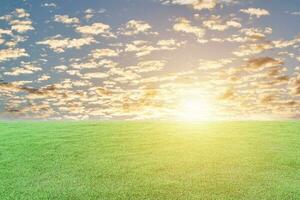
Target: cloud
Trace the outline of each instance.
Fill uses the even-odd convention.
[[[96,41],[93,37],[74,38],[73,39],[69,38],[63,38],[59,35],[52,37],[42,41],[37,42],[36,44],[45,45],[50,46],[48,47],[54,51],[54,52],[61,53],[65,51],[65,49],[73,48],[80,49],[82,46],[89,45],[97,42]]]
[[[44,74],[45,75],[40,76],[37,81],[40,82],[49,80],[51,77],[51,76]]]
[[[16,8],[16,10],[12,13],[18,18],[26,18],[30,17],[30,14],[26,12],[26,10],[22,8]]]
[[[41,71],[42,69],[42,68],[35,66],[29,63],[23,63],[23,66],[21,67],[16,67],[11,69],[13,70],[9,72],[5,72],[4,74],[10,76],[18,76],[24,74],[33,74],[34,72]]]
[[[97,11],[93,10],[95,9],[88,8],[90,9],[86,9],[84,12],[85,14],[84,18],[87,20],[89,20],[94,17],[95,14],[101,14],[105,12],[106,12],[106,10],[102,8]]]
[[[80,26],[76,27],[76,31],[84,35],[100,35],[104,37],[115,37],[115,36],[111,31],[111,29],[109,25],[101,23],[93,23],[92,25],[82,26]]]
[[[46,3],[42,4],[42,7],[53,7],[54,8],[58,6],[56,4],[52,2],[53,3]]]
[[[290,12],[291,16],[292,15],[300,16],[300,11],[293,11],[295,12]]]
[[[86,14],[85,17],[86,20],[88,20],[92,18],[93,18],[93,17],[95,13],[96,12],[92,9],[86,9],[84,13]]]
[[[44,87],[42,88],[34,88],[20,85],[12,83],[4,82],[0,82],[0,89],[4,91],[15,92],[13,93],[22,92],[26,92],[32,95],[33,95],[32,99],[37,98],[51,97],[56,97],[60,94],[59,91],[56,91],[57,88],[54,86],[53,85]],[[66,96],[65,94],[64,96]]]
[[[148,34],[156,34],[152,32],[150,32],[151,28],[152,28],[150,24],[144,21],[138,20],[131,20],[126,23],[124,28],[121,29],[121,34],[129,36],[134,35],[141,34],[139,33]]]
[[[230,28],[230,27],[239,28],[242,26],[238,21],[232,20],[231,20],[224,22],[221,20],[221,16],[212,15],[209,20],[207,20],[203,21],[203,26],[206,27],[211,30],[222,31],[223,31]]]
[[[19,86],[16,85],[11,83],[4,82],[0,82],[0,92],[8,91],[9,92],[19,92],[20,90]]]
[[[197,62],[199,62],[199,68],[197,69],[204,70],[219,69],[223,67],[228,64],[232,63],[233,61],[232,59],[228,59],[212,60],[207,60],[201,59]]]
[[[113,79],[112,80],[119,83],[126,84],[130,83],[133,84],[137,83],[139,78],[141,77],[140,75],[131,70],[126,69],[122,68],[118,67],[120,68],[111,68],[109,72],[112,76],[118,76]]]
[[[250,59],[247,63],[246,68],[252,70],[258,70],[267,68],[271,67],[278,66],[282,65],[283,63],[282,61],[269,57],[258,57],[260,58],[256,58]]]
[[[72,76],[76,76],[81,78],[82,77],[82,73],[81,75],[80,70],[69,70],[65,71],[66,73]]]
[[[29,20],[14,20],[10,21],[11,26],[11,30],[21,33],[24,33],[30,30],[34,30],[33,25],[32,27],[32,22]]]
[[[157,43],[159,49],[164,50],[174,50],[181,46],[185,44],[187,42],[179,41],[178,41],[174,39],[170,39],[166,40],[159,40]]]
[[[158,49],[151,45],[150,44],[148,41],[140,40],[136,40],[131,43],[127,44],[126,45],[125,52],[135,52],[138,57],[144,56],[149,54],[153,51],[157,50]]]
[[[65,24],[79,24],[80,22],[80,20],[78,18],[74,17],[70,17],[67,15],[55,15],[54,17],[54,21],[57,22]]]
[[[11,30],[5,29],[1,29],[0,27],[0,37],[3,35],[7,35],[12,36],[13,34]]]
[[[143,61],[139,62],[136,66],[131,66],[127,68],[130,69],[136,72],[137,73],[144,73],[148,72],[157,71],[161,70],[166,64],[166,61],[164,60],[151,60],[147,61]]]
[[[139,57],[145,56],[150,54],[154,51],[167,50],[174,50],[184,44],[186,42],[179,42],[173,39],[169,39],[171,40],[159,40],[156,45],[150,45],[152,44],[148,41],[142,40],[136,40],[131,43],[127,44],[126,45],[124,51],[127,52],[134,52],[138,58]]]
[[[34,81],[29,80],[31,81],[15,81],[11,83],[14,85],[19,86],[23,86],[27,84],[30,84]]]
[[[178,18],[173,26],[173,29],[178,32],[182,32],[191,34],[195,35],[198,40],[199,41],[205,34],[205,30],[199,27],[191,25],[191,22],[188,20],[184,18]]]
[[[253,55],[264,52],[264,51],[276,48],[285,48],[290,47],[297,48],[300,41],[300,36],[296,38],[291,40],[284,40],[266,41],[262,41],[259,43],[254,43],[240,46],[238,51],[234,51],[233,54],[240,57]],[[254,40],[261,39],[262,39],[266,36],[263,34],[270,34],[272,31],[272,29],[267,27],[264,31],[261,31],[257,32],[259,29],[242,29],[241,32],[243,32],[251,38],[247,39],[256,39]],[[246,37],[243,41],[243,42],[247,41]],[[253,30],[257,31],[253,33]]]
[[[6,40],[3,40],[3,43],[9,48],[13,48],[15,47],[20,43],[25,41],[29,38],[26,36],[19,35],[15,34],[12,34],[10,39],[6,38]]]
[[[113,68],[117,66],[119,64],[115,62],[107,59],[103,59],[104,58],[98,57],[102,59],[101,60],[94,60],[94,57],[92,60],[88,60],[84,62],[76,62],[71,64],[71,67],[75,69],[93,69],[102,67],[103,68]]]
[[[230,88],[226,89],[221,95],[220,94],[218,98],[221,100],[233,100],[236,96],[236,92],[233,88]]]
[[[14,48],[16,49],[8,48],[10,49],[6,49],[0,50],[0,62],[5,61],[6,61],[19,58],[20,57],[27,57],[29,56],[26,51],[25,49],[19,48]]]
[[[249,8],[247,9],[241,9],[240,12],[247,14],[249,14],[251,16],[257,16],[255,17],[259,18],[263,16],[267,16],[270,15],[269,11],[265,9],[259,8]]]
[[[67,70],[69,68],[67,66],[63,65],[59,65],[57,66],[56,66],[53,68],[59,72],[62,72]]]
[[[25,9],[21,8],[16,8],[15,11],[13,11],[11,15],[7,15],[0,17],[0,19],[7,21],[11,26],[11,30],[22,34],[28,32],[26,31],[34,30],[34,28],[30,19],[29,20],[30,15],[31,14],[27,13]]]
[[[292,76],[294,77],[291,77],[288,83],[289,88],[291,95],[299,97],[297,96],[300,96],[300,75],[299,71],[297,72]]]
[[[90,54],[88,55],[94,58],[95,59],[106,57],[116,57],[120,54],[118,52],[112,49],[107,49],[108,48],[104,49],[96,49],[92,50]]]
[[[112,90],[111,92],[108,88],[102,87],[93,87],[89,89],[89,90],[94,92],[100,96],[108,96],[112,95]]]
[[[260,103],[267,105],[268,105],[275,101],[276,100],[276,96],[273,94],[265,94],[261,95],[260,99]]]
[[[297,48],[298,47],[297,44],[300,43],[300,36],[296,37],[295,39],[289,40],[277,40],[273,41],[273,45],[274,44],[276,48],[282,48],[293,47]]]
[[[257,28],[249,28],[241,29],[240,32],[245,34],[250,40],[260,40],[265,38],[267,34],[271,34],[273,30],[271,29],[273,28],[267,27],[263,29]]]
[[[260,43],[256,44],[257,43],[252,44],[242,45],[240,46],[238,51],[234,51],[233,54],[239,57],[248,56],[258,54],[266,50],[272,49],[274,47],[272,43],[270,42],[262,42],[264,43]]]
[[[162,4],[169,4],[182,5],[189,6],[196,10],[198,10],[209,9],[209,10],[214,8],[217,4],[216,0],[160,0],[164,3]]]
[[[109,77],[109,74],[101,72],[92,72],[88,73],[85,73],[83,77],[85,79],[103,79]]]

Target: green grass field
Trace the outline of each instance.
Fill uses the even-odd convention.
[[[197,124],[161,122],[0,122],[0,200],[11,199],[71,199],[98,199],[113,200],[117,199],[156,200],[172,200],[181,199],[192,200],[242,199],[257,200],[261,199],[280,200],[287,200],[300,199],[300,122],[215,122]]]

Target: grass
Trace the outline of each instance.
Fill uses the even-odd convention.
[[[300,199],[300,122],[226,122],[190,124],[161,122],[0,122],[0,199],[31,199],[73,199],[98,199],[113,200],[117,199],[144,200],[174,200],[178,199],[197,200],[202,199],[209,200],[242,199],[257,200],[262,199],[279,200],[287,200]]]

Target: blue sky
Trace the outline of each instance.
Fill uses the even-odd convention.
[[[98,0],[87,0],[41,1],[25,0],[15,1],[1,0],[0,8],[0,118],[9,119],[181,119],[184,112],[196,119],[274,119],[299,118],[300,110],[300,55],[299,51],[300,35],[300,3],[296,0],[283,1],[277,0],[247,1],[225,0],[116,0],[112,1]]]

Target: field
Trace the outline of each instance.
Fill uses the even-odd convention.
[[[252,200],[268,199],[273,200],[287,200],[300,199],[300,122],[215,122],[203,123],[141,122],[0,122],[0,199],[31,199],[71,199],[96,199],[113,200],[117,199],[144,200],[174,200],[178,199],[189,200],[247,199]]]

